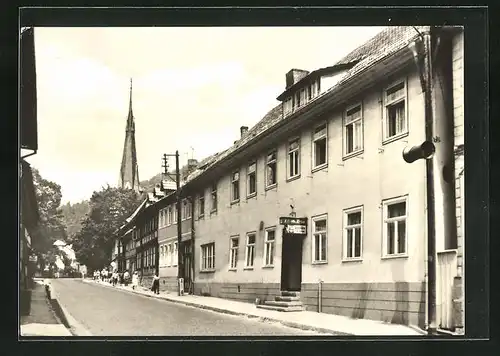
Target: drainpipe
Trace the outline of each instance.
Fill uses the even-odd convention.
[[[436,247],[435,224],[435,202],[434,179],[434,157],[426,160],[426,182],[427,194],[426,193],[427,208],[427,291],[428,335],[437,335],[436,296]],[[433,115],[432,90],[432,57],[431,48],[432,26],[427,34],[420,33],[421,39],[411,44],[410,45],[420,76],[420,80],[425,102],[425,140],[432,143],[434,134],[433,129],[434,120]]]

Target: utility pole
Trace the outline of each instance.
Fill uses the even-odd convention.
[[[167,157],[175,156],[176,164],[175,180],[176,182],[176,200],[177,222],[177,264],[178,268],[177,273],[177,285],[178,293],[180,296],[180,284],[179,282],[180,278],[183,278],[182,259],[181,247],[182,229],[182,220],[181,201],[180,178],[180,173],[179,152],[180,151],[176,150],[175,154],[163,154],[163,162],[164,174],[169,177],[168,168],[168,164]]]
[[[181,248],[182,226],[182,219],[181,202],[180,179],[179,154],[176,150],[176,194],[177,216],[177,224],[178,244],[177,242],[178,270],[177,274],[178,276],[178,294],[180,295],[181,290],[180,285],[180,280],[183,276],[182,269],[182,257]]]

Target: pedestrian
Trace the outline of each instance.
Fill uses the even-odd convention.
[[[99,270],[97,270],[96,273],[96,281],[99,282],[101,278],[101,274]]]
[[[126,270],[123,275],[124,283],[125,286],[128,286],[130,276],[128,270]]]
[[[151,289],[155,294],[159,294],[159,277],[156,272],[155,275],[154,275]]]
[[[135,290],[138,285],[139,278],[138,276],[138,272],[136,271],[134,271],[132,278],[132,288]]]
[[[118,282],[119,276],[117,271],[115,270],[112,275],[112,285],[115,286]]]

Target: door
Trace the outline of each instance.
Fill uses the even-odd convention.
[[[190,293],[191,291],[192,273],[192,269],[191,262],[192,256],[191,245],[192,247],[191,241],[187,241],[183,243],[183,262],[184,288],[185,292]]]
[[[302,247],[303,237],[299,235],[290,234],[283,232],[282,259],[281,286],[281,291],[301,291],[302,264]]]

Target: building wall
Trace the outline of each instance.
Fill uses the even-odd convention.
[[[456,151],[455,156],[456,207],[457,245],[457,276],[454,282],[455,300],[454,304],[455,318],[454,322],[457,327],[462,328],[465,324],[465,265],[465,193],[464,158],[464,68],[464,34],[463,30],[452,39],[452,60],[454,123],[454,142]]]
[[[318,280],[322,280],[329,291],[323,302],[324,312],[337,312],[341,309],[352,315],[357,303],[369,300],[379,300],[363,307],[374,310],[367,317],[390,319],[408,319],[408,315],[395,317],[400,310],[411,310],[412,323],[423,315],[423,299],[425,228],[425,164],[422,160],[408,165],[402,158],[402,151],[405,146],[422,142],[425,137],[424,126],[424,103],[419,80],[415,71],[408,74],[407,113],[409,117],[409,136],[382,145],[381,123],[383,108],[381,99],[384,86],[374,87],[348,104],[354,104],[362,99],[364,123],[364,150],[362,154],[343,160],[343,107],[328,115],[328,167],[312,173],[312,127],[301,132],[301,178],[286,182],[286,141],[278,144],[278,183],[276,188],[264,190],[265,151],[257,162],[257,197],[246,199],[246,162],[242,162],[240,169],[240,203],[230,204],[230,172],[219,180],[218,187],[218,212],[196,221],[195,292],[224,297],[231,297],[251,301],[257,296],[272,297],[278,293],[281,275],[282,228],[279,224],[279,217],[290,215],[290,204],[294,205],[298,217],[312,217],[324,214],[328,215],[328,264],[312,264],[311,227],[303,241],[302,274],[304,301],[309,310],[317,308],[314,295]],[[382,259],[382,200],[396,197],[408,194],[408,257]],[[342,262],[343,232],[343,209],[364,205],[363,261]],[[276,226],[275,262],[273,268],[263,267],[264,241],[264,229]],[[246,232],[257,232],[255,267],[250,270],[243,269]],[[200,272],[201,245],[215,241],[215,272]],[[230,236],[240,235],[237,271],[228,270]],[[400,300],[413,304],[402,309]],[[389,310],[388,315],[382,316],[380,310]],[[349,285],[351,289],[349,293],[341,291]],[[386,84],[401,77],[389,78]],[[210,203],[208,192],[205,205]]]
[[[173,292],[177,291],[177,279],[178,267],[173,262],[172,256],[161,255],[162,247],[166,248],[169,245],[173,246],[174,243],[178,241],[178,228],[177,223],[170,223],[172,224],[159,227],[159,235],[158,239],[160,258],[159,272],[160,282],[160,290]],[[181,221],[182,240],[184,241],[190,238],[191,234],[191,219],[185,219]],[[173,202],[171,205],[173,209],[177,208]]]
[[[453,100],[454,112],[454,138],[455,148],[464,145],[464,90],[463,85],[464,83],[463,56],[464,34],[463,31],[452,39],[452,44],[453,48],[452,51]],[[463,153],[456,155],[455,163],[456,191],[456,207],[458,243],[459,250],[463,250],[464,242],[463,230],[464,212],[462,208],[462,201],[464,197],[462,196],[463,186],[463,179],[460,178],[464,168],[464,158]]]

